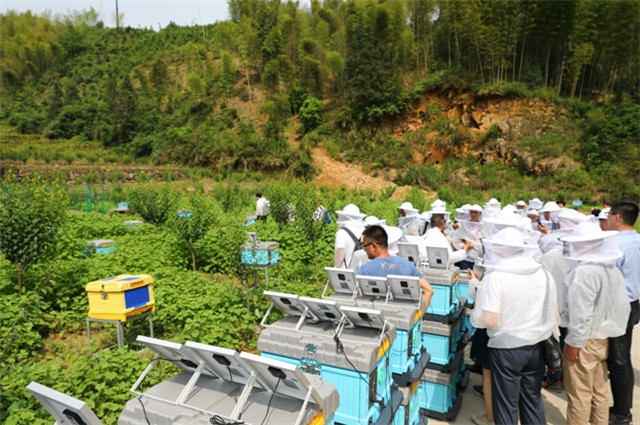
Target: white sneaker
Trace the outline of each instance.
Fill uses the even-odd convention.
[[[477,425],[492,425],[495,423],[493,422],[489,422],[486,417],[486,415],[480,415],[472,414],[471,417],[472,422]]]

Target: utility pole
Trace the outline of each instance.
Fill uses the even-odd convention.
[[[116,0],[116,28],[119,28],[119,19],[118,4],[118,0]]]

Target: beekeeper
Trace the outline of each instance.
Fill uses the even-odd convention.
[[[564,280],[565,306],[561,309],[562,321],[567,324],[567,333],[564,349],[566,360],[564,367],[564,379],[568,402],[566,416],[567,424],[609,424],[609,410],[606,360],[608,351],[608,338],[624,335],[630,310],[624,277],[615,264],[623,254],[619,249],[615,231],[603,232],[597,224],[586,221],[576,226],[569,236],[565,236],[561,240],[566,243],[564,255],[573,267]]]
[[[338,218],[338,231],[336,232],[334,248],[334,267],[348,268],[352,258],[354,250],[359,241],[361,241],[361,236],[364,229],[364,224],[363,220],[366,214],[361,213],[358,207],[353,204],[349,204],[340,211],[336,211]]]
[[[460,249],[464,247],[467,242],[473,242],[473,247],[468,249],[466,257],[460,264],[460,269],[465,270],[468,268],[472,269],[475,263],[479,261],[482,255],[481,246],[482,246],[481,239],[484,235],[482,228],[481,216],[483,215],[483,209],[477,203],[468,207],[469,221],[459,220],[460,226],[457,230],[454,237],[454,246]]]
[[[559,239],[570,234],[574,227],[583,222],[589,221],[589,218],[585,215],[575,210],[567,208],[564,208],[559,211],[557,215],[557,225],[555,230],[550,231],[545,227],[546,234],[543,234],[540,238],[538,242],[540,248],[543,253],[546,253],[555,248],[561,251],[563,243]]]
[[[399,227],[405,235],[418,236],[420,235],[420,230],[416,219],[419,217],[419,213],[418,209],[414,208],[410,202],[405,202],[399,207],[397,207],[399,214],[398,221]]]
[[[558,228],[557,221],[558,214],[560,213],[561,209],[556,202],[551,201],[544,204],[543,208],[539,212],[543,214],[540,218],[541,224],[539,230],[544,233],[548,233],[548,231],[556,230]]]
[[[491,349],[490,362],[494,423],[507,424],[520,423],[535,424],[546,423],[540,384],[544,370],[543,351],[540,343],[548,338],[557,324],[556,286],[552,276],[533,259],[538,246],[526,244],[519,231],[510,227],[499,231],[494,237],[483,240],[485,252],[483,265],[486,271],[480,284],[471,272],[470,289],[477,286],[475,306],[471,315],[471,324],[477,328],[486,328],[489,338],[488,345]]]

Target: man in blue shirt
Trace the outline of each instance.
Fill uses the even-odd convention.
[[[386,277],[388,275],[416,276],[420,278],[419,282],[422,289],[422,295],[426,305],[425,309],[428,309],[434,291],[427,279],[423,277],[414,264],[400,257],[390,255],[388,251],[388,237],[386,232],[382,226],[374,225],[366,228],[362,234],[364,249],[368,257],[371,261],[359,268],[356,274],[358,275]]]
[[[607,362],[614,405],[610,410],[609,424],[619,425],[630,424],[632,419],[631,410],[633,398],[634,380],[634,372],[631,362],[631,352],[633,328],[640,320],[640,236],[633,228],[638,216],[639,206],[633,201],[624,200],[614,202],[608,215],[607,220],[609,228],[619,232],[617,236],[620,250],[625,254],[616,262],[625,279],[631,310],[629,316],[625,334],[619,337],[609,339],[609,353]]]

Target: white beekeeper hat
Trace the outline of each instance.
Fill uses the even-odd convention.
[[[582,222],[589,220],[589,218],[583,214],[575,210],[569,208],[565,208],[559,213],[558,218],[558,222],[561,230],[565,231],[573,229],[577,225]]]
[[[362,220],[367,215],[362,213],[361,213],[359,209],[356,205],[352,204],[348,204],[348,205],[344,207],[342,211],[335,211],[338,216],[339,220],[345,221],[348,220]]]
[[[623,256],[623,252],[619,249],[617,237],[617,231],[602,231],[598,224],[586,221],[577,225],[569,236],[561,237],[560,240],[564,243],[563,252],[563,256],[567,259],[583,262],[598,263],[612,263],[619,258]]]
[[[438,208],[446,209],[446,202],[443,201],[439,199],[436,199],[431,205],[431,209],[434,210]]]
[[[534,257],[538,249],[537,245],[533,245],[525,243],[523,236],[516,228],[509,227],[499,231],[491,238],[483,240],[484,251],[483,266],[489,270],[519,272],[529,272],[539,268],[540,264],[535,261]]]
[[[536,209],[534,210],[538,210],[542,209],[543,205],[542,201],[540,200],[537,197],[530,200],[529,201],[529,208]]]
[[[411,213],[411,215],[417,215],[419,211],[415,208],[413,206],[410,202],[404,202],[401,206],[397,207],[397,209],[406,211],[407,213]]]
[[[397,243],[404,235],[403,231],[399,227],[388,226],[386,223],[386,219],[381,220],[374,216],[368,216],[364,221],[366,227],[376,225],[380,226],[384,229],[387,234],[388,242],[387,240],[388,247],[392,244]]]
[[[498,207],[498,209],[501,205],[501,204],[496,198],[492,198],[485,204],[485,206]]]
[[[561,209],[556,202],[550,201],[551,202],[547,202],[542,209],[541,212],[555,212],[560,210]]]
[[[478,204],[474,204],[474,205],[469,206],[468,211],[476,211],[483,212],[483,208],[479,205]]]
[[[607,220],[609,212],[611,208],[609,207],[602,209],[599,214],[598,217],[599,220]]]
[[[523,200],[519,200],[516,204],[518,206],[524,206],[526,207],[527,205]]]
[[[527,216],[532,216],[539,217],[539,215],[538,211],[534,209],[531,209],[526,212]]]

